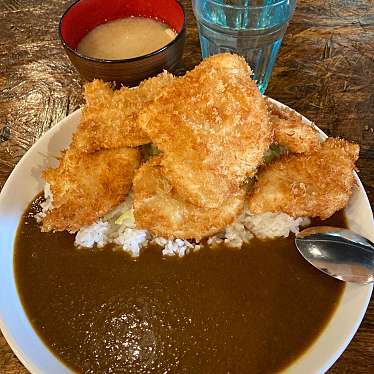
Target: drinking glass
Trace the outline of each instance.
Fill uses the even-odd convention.
[[[266,89],[282,40],[294,11],[296,0],[192,0],[194,13],[197,20],[202,56],[204,58],[221,52],[233,52],[243,56],[251,67],[259,89],[263,94]]]

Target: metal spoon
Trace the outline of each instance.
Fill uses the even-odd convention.
[[[366,284],[374,282],[374,244],[369,240],[349,230],[345,229],[325,226],[308,228],[296,234],[295,243],[299,251],[308,262],[323,272],[342,281]]]

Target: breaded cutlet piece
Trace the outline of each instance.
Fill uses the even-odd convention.
[[[354,184],[353,172],[359,153],[359,146],[342,139],[328,138],[317,151],[304,155],[294,155],[286,156],[272,163],[259,173],[257,181],[249,197],[249,210],[254,214],[269,212],[283,212],[294,217],[301,217],[306,216],[326,219],[336,212],[346,206],[351,195]]]
[[[280,108],[272,104],[268,99],[268,105],[271,123],[274,130],[274,142],[287,148],[290,153],[307,153],[316,150],[320,147],[320,139],[317,130],[310,126],[302,122],[302,117],[298,114],[286,108]]]
[[[213,56],[205,60],[193,70],[182,77],[176,79],[162,93],[139,117],[139,123],[154,143],[164,154],[162,162],[163,172],[181,197],[192,204],[207,208],[217,208],[236,191],[245,178],[254,174],[272,140],[272,131],[269,121],[266,103],[251,77],[251,70],[243,58],[233,54],[226,53]]]
[[[42,221],[42,231],[66,231],[74,232],[85,226],[93,223],[125,199],[132,185],[133,176],[140,163],[140,153],[138,149],[126,148],[120,148],[112,150],[106,150],[90,154],[78,154],[70,150],[63,155],[57,168],[51,168],[44,171],[44,179],[49,183],[53,197],[53,207]]]
[[[171,238],[194,239],[199,240],[206,236],[214,234],[233,222],[240,213],[243,207],[245,196],[245,190],[241,189],[228,198],[221,207],[214,209],[202,208],[191,204],[182,199],[176,192],[168,180],[162,173],[162,167],[160,166],[161,156],[156,156],[141,166],[138,170],[135,176],[133,189],[134,193],[134,214],[137,227],[150,230],[153,234],[167,238]]]
[[[103,149],[108,149],[126,147],[134,147],[151,142],[146,133],[137,125],[136,119],[138,115],[150,101],[151,101],[174,79],[171,74],[164,72],[155,77],[142,82],[139,87],[131,89],[127,87],[123,87],[118,90],[112,90],[111,85],[100,80],[95,80],[85,85],[84,92],[86,103],[82,111],[82,118],[79,127],[73,136],[72,146],[81,152],[91,153]]]

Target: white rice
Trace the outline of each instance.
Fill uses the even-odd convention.
[[[82,248],[102,247],[111,243],[117,245],[134,257],[138,257],[141,249],[150,243],[161,246],[163,256],[183,256],[189,252],[199,250],[203,245],[192,241],[180,239],[170,239],[154,236],[147,230],[137,229],[133,212],[133,200],[131,192],[125,201],[99,220],[91,225],[82,228],[76,233],[75,246]],[[241,248],[244,243],[248,243],[252,238],[269,239],[281,237],[287,237],[292,233],[297,233],[299,228],[310,224],[310,218],[293,218],[284,213],[265,213],[254,215],[245,207],[242,213],[234,223],[228,226],[221,232],[207,239],[206,244],[213,247],[222,244],[234,248]],[[42,211],[35,216],[39,223],[45,216],[48,210],[53,208],[53,198],[49,184],[45,185],[45,192],[46,202],[41,203]]]
[[[226,227],[223,233],[211,237],[207,240],[209,245],[215,245],[223,243],[228,246],[234,248],[241,248],[243,243],[247,243],[254,237],[261,239],[272,239],[280,237],[288,237],[292,231],[292,233],[297,233],[300,226],[306,226],[310,224],[310,218],[294,218],[284,213],[272,213],[268,212],[254,215],[245,207],[242,213],[234,223]]]

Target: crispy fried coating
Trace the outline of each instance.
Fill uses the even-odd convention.
[[[137,226],[138,227],[150,230],[153,234],[168,238],[194,239],[199,240],[204,237],[216,233],[229,224],[231,224],[239,214],[243,207],[245,196],[245,192],[242,188],[228,198],[220,208],[215,209],[201,208],[184,201],[176,192],[166,177],[163,175],[160,156],[156,156],[141,166],[137,172],[134,179],[134,213]]]
[[[272,133],[265,100],[261,95],[251,77],[251,70],[243,58],[232,54],[220,54],[206,59],[192,71],[174,81],[139,117],[139,123],[155,144],[164,154],[162,164],[164,172],[171,184],[182,198],[191,203],[206,208],[217,208],[236,191],[245,178],[254,174],[272,140]]]
[[[111,85],[100,80],[96,80],[85,85],[84,90],[84,94],[86,102],[82,112],[82,119],[79,127],[73,137],[72,147],[76,148],[78,151],[90,153],[102,149],[108,149],[126,147],[133,147],[151,142],[146,133],[137,125],[136,119],[138,115],[150,101],[151,101],[174,79],[171,74],[164,72],[157,76],[142,82],[137,88],[131,89],[127,87],[123,87],[119,90],[112,90]]]
[[[359,146],[340,139],[329,138],[322,144],[320,149],[305,155],[291,155],[278,160],[268,166],[260,173],[249,198],[249,209],[254,214],[266,212],[283,212],[295,217],[308,216],[326,219],[347,205],[354,183],[354,178],[353,174],[354,164],[358,157],[359,151]]]
[[[320,142],[317,130],[310,126],[302,122],[302,117],[290,109],[277,107],[268,100],[268,105],[270,113],[270,118],[274,132],[274,139],[276,143],[286,147],[289,152],[294,153],[307,153],[315,150],[320,147]]]
[[[106,150],[90,154],[78,154],[69,150],[62,157],[59,167],[47,169],[44,173],[45,181],[50,184],[53,197],[53,209],[48,212],[42,223],[42,231],[60,231],[67,230],[74,233],[83,226],[91,224],[125,199],[132,185],[133,176],[140,163],[140,154],[137,149],[125,148],[120,148],[113,150]]]

